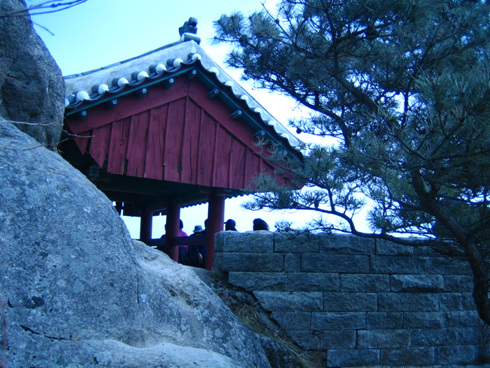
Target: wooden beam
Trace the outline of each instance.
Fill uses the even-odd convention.
[[[219,195],[215,187],[214,187],[209,196],[208,216],[207,229],[207,233],[208,239],[206,251],[206,260],[205,267],[209,270],[213,267],[214,253],[214,237],[216,233],[223,231],[224,221],[225,196]]]
[[[153,212],[146,211],[142,211],[141,215],[140,228],[140,240],[146,243],[147,242],[152,238],[152,222]]]
[[[165,236],[168,240],[167,245],[167,253],[171,259],[177,262],[178,260],[178,248],[172,243],[172,239],[178,237],[180,225],[180,208],[175,202],[172,198],[169,198],[167,209],[167,213],[166,232]]]
[[[172,239],[173,246],[186,245],[206,245],[207,241],[207,235],[199,235],[193,234],[192,236],[182,237],[177,237]],[[162,238],[154,239],[150,239],[146,244],[156,247],[160,250],[165,250],[167,242],[166,236]]]

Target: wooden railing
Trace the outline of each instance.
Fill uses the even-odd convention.
[[[189,245],[207,246],[207,235],[194,235],[196,236],[177,237],[170,239],[172,246]],[[154,246],[159,250],[164,251],[167,249],[167,245],[168,239],[165,237],[157,239],[151,239],[145,243],[150,246]]]

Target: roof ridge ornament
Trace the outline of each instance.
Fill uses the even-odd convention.
[[[198,44],[200,44],[201,40],[196,34],[197,34],[197,24],[198,22],[196,18],[192,17],[190,17],[188,21],[184,22],[183,26],[179,27],[179,31],[180,39],[182,42],[191,41],[191,40],[197,43]]]

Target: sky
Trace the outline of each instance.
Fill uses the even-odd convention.
[[[178,28],[191,16],[198,19],[197,34],[201,39],[201,46],[268,111],[279,121],[287,127],[289,118],[299,112],[294,102],[276,94],[254,88],[251,84],[240,81],[241,71],[229,68],[223,63],[230,46],[224,45],[211,45],[210,40],[214,33],[213,23],[222,15],[238,11],[248,14],[263,7],[262,2],[270,10],[274,11],[276,0],[180,0],[176,1],[160,0],[88,0],[80,5],[55,13],[31,16],[35,29],[46,45],[65,76],[95,69],[137,56],[165,45],[179,40]],[[294,227],[302,227],[316,215],[305,211],[264,211],[254,212],[243,209],[241,204],[251,197],[239,197],[225,200],[225,220],[229,218],[235,219],[238,231],[251,231],[253,218],[263,218],[273,231],[276,221],[285,220],[293,222]],[[203,225],[207,215],[207,204],[181,209],[181,218],[184,223],[184,231],[190,234],[196,225]],[[164,232],[165,216],[154,216],[152,238],[160,237]],[[123,217],[133,238],[139,238],[139,218]],[[27,6],[38,4],[46,0],[27,0]]]

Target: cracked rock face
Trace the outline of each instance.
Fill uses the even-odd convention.
[[[34,30],[30,20],[25,13],[19,12],[26,8],[23,0],[0,0],[0,115],[6,120],[19,121],[18,128],[37,140],[37,142],[50,148],[55,149],[60,137],[63,122],[64,106],[64,82],[59,68],[41,39]]]
[[[224,303],[190,269],[175,263],[164,254],[131,239],[125,225],[114,210],[110,201],[81,174],[53,152],[41,147],[31,149],[37,143],[13,126],[3,123],[0,128],[0,261],[2,268],[0,275],[0,295],[7,319],[7,338],[6,367],[62,367],[75,366],[92,367],[270,367],[265,353],[255,335],[241,325]]]

